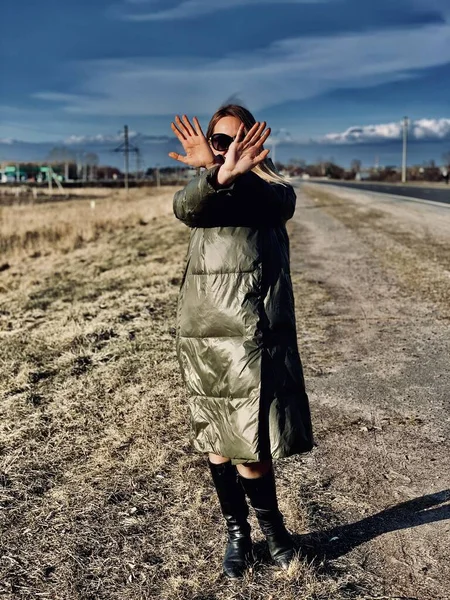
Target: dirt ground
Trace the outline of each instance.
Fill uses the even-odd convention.
[[[312,407],[316,446],[312,453],[276,462],[280,505],[299,548],[299,558],[288,572],[278,572],[270,563],[262,537],[251,515],[258,562],[241,583],[224,581],[220,571],[226,535],[204,458],[190,448],[186,400],[175,356],[175,310],[189,232],[171,213],[172,189],[157,196],[101,199],[85,206],[87,219],[72,204],[35,207],[29,226],[12,206],[2,209],[0,287],[0,597],[9,599],[132,600],[447,600],[450,585],[449,504],[450,208],[382,198],[356,191],[305,185],[298,188],[297,212],[289,225],[299,344]],[[12,236],[21,222],[20,236]]]
[[[318,538],[302,538],[304,543],[311,541],[311,556],[323,554],[335,569],[337,563],[352,574],[356,588],[360,583],[376,596],[442,600],[450,597],[450,485],[449,444],[450,416],[450,208],[387,198],[339,188],[327,193],[317,186],[305,186],[299,194],[296,214],[291,226],[292,271],[296,287],[299,339],[306,367],[318,446],[309,461],[303,484],[312,510],[319,513]],[[321,533],[325,516],[331,520],[332,527]]]

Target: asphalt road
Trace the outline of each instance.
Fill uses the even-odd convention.
[[[311,180],[311,182],[329,185],[338,186],[366,190],[372,192],[402,196],[443,203],[450,204],[450,184],[448,189],[438,188],[417,187],[383,184],[361,183],[349,183],[333,180],[327,181]]]

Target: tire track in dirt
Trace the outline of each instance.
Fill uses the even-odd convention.
[[[320,569],[331,575],[345,571],[356,597],[371,595],[406,596],[423,600],[444,600],[450,582],[449,555],[449,425],[448,392],[450,385],[448,362],[450,351],[448,287],[446,281],[450,260],[450,251],[444,240],[447,229],[450,233],[450,211],[404,204],[391,207],[386,200],[379,201],[349,192],[337,195],[311,187],[299,189],[296,215],[290,225],[292,276],[295,290],[299,343],[312,405],[317,447],[309,457],[282,466],[294,478],[301,470],[301,495],[309,516],[308,533],[298,538],[308,556],[317,560]]]

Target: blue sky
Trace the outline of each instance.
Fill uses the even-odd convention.
[[[280,139],[289,138],[300,143],[317,142],[340,144],[390,141],[399,135],[398,123],[405,113],[412,119],[411,137],[424,140],[450,140],[450,0],[285,0],[230,0],[222,2],[211,0],[80,0],[71,3],[49,0],[8,3],[2,9],[0,108],[0,141],[12,145],[14,140],[37,143],[66,141],[74,145],[93,143],[93,135],[98,140],[112,140],[126,122],[132,131],[149,136],[171,136],[170,122],[175,113],[197,114],[206,127],[208,118],[220,104],[230,98],[239,98],[260,119],[266,119]]]

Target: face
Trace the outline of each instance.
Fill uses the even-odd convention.
[[[214,134],[220,133],[225,134],[233,138],[236,136],[241,123],[240,119],[234,116],[225,116],[220,119],[216,124],[214,128],[213,133]],[[228,150],[220,151],[212,148],[213,152],[217,155],[226,156]]]

